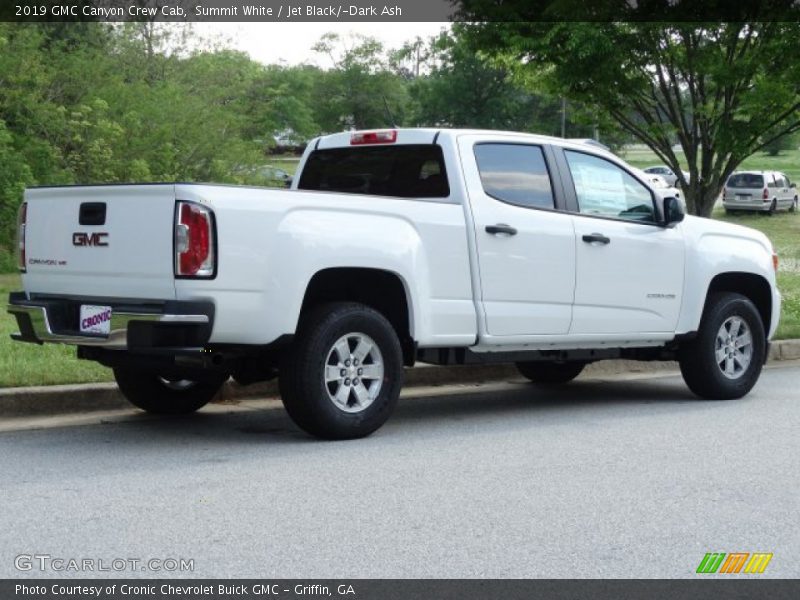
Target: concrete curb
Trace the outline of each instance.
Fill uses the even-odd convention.
[[[792,339],[773,342],[770,348],[770,354],[769,359],[770,361],[793,360],[800,359],[800,339]]]
[[[114,383],[101,383],[0,389],[0,418],[10,418],[87,413],[130,408],[129,404],[121,394]],[[451,366],[446,367],[422,366],[406,369],[405,387],[431,386],[521,379],[515,367],[510,364]],[[643,373],[674,372],[678,367],[676,362],[648,362],[614,360],[595,363],[586,368],[583,376],[596,377],[629,373]],[[215,402],[222,403],[233,403],[248,398],[276,397],[278,393],[276,380],[244,387],[230,380],[223,388]],[[771,345],[769,362],[800,359],[800,339],[776,341]]]
[[[85,413],[130,408],[130,404],[119,391],[115,383],[96,383],[0,389],[0,419],[65,414]],[[406,368],[405,387],[429,386],[501,380],[519,376],[514,366],[508,364],[438,367],[428,366]],[[242,386],[230,379],[223,387],[214,402],[221,403],[234,403],[240,400],[251,398],[278,397],[277,380]]]

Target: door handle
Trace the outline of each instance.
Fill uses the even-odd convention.
[[[582,240],[587,243],[594,243],[609,244],[611,240],[607,237],[602,234],[598,233],[593,233],[591,234],[583,235]]]
[[[494,225],[489,225],[485,227],[485,231],[490,234],[495,235],[499,234],[514,235],[517,233],[517,229],[510,226],[506,224],[500,224]]]

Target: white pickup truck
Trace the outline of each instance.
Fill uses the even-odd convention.
[[[613,154],[589,144],[529,134],[467,130],[397,129],[334,134],[310,142],[290,190],[185,183],[34,188],[27,190],[20,212],[19,254],[24,291],[11,293],[8,310],[17,317],[20,342],[76,344],[78,356],[112,367],[120,389],[135,406],[156,413],[190,413],[208,403],[229,376],[244,384],[277,377],[285,407],[298,426],[316,436],[341,439],[368,435],[386,422],[401,392],[404,365],[515,362],[523,376],[539,384],[563,384],[576,377],[587,363],[604,359],[678,360],[687,385],[700,398],[741,398],[756,384],[780,315],[780,298],[774,278],[778,260],[768,239],[757,231],[708,219],[684,217],[679,201],[660,197],[637,172]]]

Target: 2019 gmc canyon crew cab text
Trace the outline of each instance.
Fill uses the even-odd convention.
[[[777,258],[768,239],[757,231],[709,219],[684,217],[679,201],[661,197],[621,159],[594,145],[537,135],[471,130],[395,129],[335,134],[311,140],[290,190],[185,183],[28,188],[20,212],[19,252],[24,292],[11,293],[8,309],[18,320],[18,341],[76,344],[78,356],[112,367],[120,389],[135,406],[156,413],[190,413],[208,403],[229,376],[244,384],[277,377],[285,408],[301,429],[324,438],[354,438],[370,434],[388,419],[400,394],[404,365],[515,361],[523,376],[541,384],[567,383],[590,362],[611,358],[678,360],[687,385],[703,398],[736,398],[748,393],[758,379],[781,309],[775,278]]]

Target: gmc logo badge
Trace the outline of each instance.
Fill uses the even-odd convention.
[[[99,246],[104,247],[108,246],[108,240],[107,242],[108,233],[103,232],[91,233],[91,234],[80,232],[75,232],[72,236],[72,242],[74,246]]]

